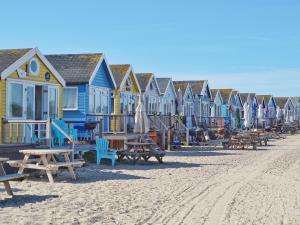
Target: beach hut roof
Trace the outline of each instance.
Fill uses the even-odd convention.
[[[286,104],[289,99],[289,97],[274,97],[274,99],[276,103],[276,105],[280,107],[282,110],[284,108]]]
[[[232,93],[233,93],[234,90],[232,89],[219,89],[221,95],[224,102],[229,103],[230,98]]]
[[[92,83],[93,79],[95,76],[102,62],[106,60],[103,53],[92,53],[88,54],[66,54],[46,55],[46,57],[60,73],[68,84]],[[107,63],[106,63],[112,82],[115,87],[115,81],[112,75]]]
[[[4,79],[9,76],[12,72],[16,70],[21,66],[27,62],[33,57],[34,57],[36,54],[39,58],[46,66],[63,86],[65,86],[65,81],[62,77],[60,73],[56,70],[46,57],[41,53],[37,47],[35,48],[11,49],[0,50],[0,79]]]
[[[114,65],[109,65],[110,68],[112,72],[114,78],[116,82],[117,87],[119,88],[122,82],[125,77],[130,71],[131,65],[129,64],[116,64]]]
[[[252,100],[253,101],[256,96],[256,93],[249,93],[251,101]]]
[[[136,76],[140,86],[142,92],[145,92],[147,89],[148,85],[152,80],[154,76],[153,73],[136,73]]]
[[[202,95],[203,88],[206,86],[204,85],[208,83],[207,82],[206,80],[200,80],[198,81],[194,80],[190,80],[188,81],[175,81],[178,83],[186,83],[190,84],[192,90],[194,95]]]
[[[246,101],[247,103],[247,101],[249,94],[250,93],[240,93],[240,95],[243,105]]]
[[[2,72],[19,59],[31,50],[34,48],[25,48],[23,49],[12,49],[0,50],[0,73]]]
[[[258,104],[262,104],[264,99],[264,95],[256,95],[256,96],[258,103]]]
[[[161,93],[164,94],[166,91],[168,86],[171,81],[171,78],[156,78],[157,83]]]
[[[189,85],[189,83],[185,82],[173,81],[173,84],[175,88],[176,94],[177,96],[178,94],[179,89],[180,89],[183,95],[184,95],[184,94],[186,91]]]
[[[220,89],[210,89],[212,96],[212,100],[214,100],[219,90]]]
[[[259,98],[261,102],[262,99],[264,99],[266,104],[268,104],[270,101],[272,97],[272,95],[257,95],[257,98]]]
[[[291,97],[291,101],[293,102],[294,106],[298,106],[297,105],[300,101],[300,97]]]

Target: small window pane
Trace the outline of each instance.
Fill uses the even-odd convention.
[[[12,117],[22,117],[23,113],[23,85],[21,84],[12,83],[14,84],[10,84],[10,95],[9,102],[9,116]]]
[[[78,99],[77,94],[77,88],[65,88],[64,91],[64,95],[63,108],[66,109],[77,109],[77,103]]]

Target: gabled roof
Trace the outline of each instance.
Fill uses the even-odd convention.
[[[116,83],[116,87],[119,88],[123,85],[124,85],[125,81],[130,75],[132,73],[138,88],[139,92],[141,91],[141,88],[137,79],[136,75],[133,70],[131,65],[129,64],[111,64],[110,66],[109,64],[110,70],[111,70]]]
[[[213,102],[215,98],[219,90],[220,89],[210,89],[212,96],[212,97]]]
[[[256,95],[256,96],[258,103],[259,104],[263,104],[264,99],[264,95]]]
[[[153,78],[154,77],[153,73],[136,73],[136,76],[140,86],[142,92],[145,92],[146,91],[149,84]]]
[[[19,59],[31,50],[34,48],[25,48],[23,49],[12,49],[0,50],[0,73],[2,72]]]
[[[219,89],[210,89],[211,95],[211,101],[213,101],[214,103],[216,96],[217,98],[217,94],[220,98],[223,105],[223,103],[222,94],[221,96],[220,91]]]
[[[117,86],[119,88],[122,82],[126,75],[130,73],[131,65],[129,64],[116,64],[114,65],[109,65],[109,66],[111,70]]]
[[[260,99],[263,98],[264,99],[266,104],[268,104],[273,96],[271,95],[257,95]]]
[[[176,94],[177,96],[178,94],[179,89],[180,89],[183,95],[184,95],[184,94],[189,86],[189,83],[185,82],[175,81],[173,81],[173,84],[175,88]]]
[[[284,108],[289,99],[289,97],[274,97],[274,99],[276,103],[276,105],[282,109]]]
[[[165,94],[169,86],[171,86],[171,88],[174,94],[174,95],[176,99],[177,95],[173,82],[171,78],[155,78],[157,84],[159,89],[160,94],[163,95]]]
[[[20,67],[27,62],[33,57],[34,57],[36,54],[39,58],[46,66],[56,78],[62,85],[63,86],[65,86],[65,81],[61,75],[48,60],[39,50],[37,47],[35,48],[13,49],[4,50],[0,50],[0,79],[4,79],[9,76],[9,75]]]
[[[242,103],[243,105],[246,101],[247,103],[248,96],[249,98],[249,93],[240,93],[241,101],[242,99]]]
[[[219,89],[221,95],[224,103],[229,103],[230,98],[232,93],[234,90],[232,89]]]
[[[297,106],[297,105],[300,101],[300,97],[291,97],[291,99],[295,107]]]
[[[170,82],[171,82],[171,78],[156,78],[156,81],[160,90],[160,91],[163,95],[165,93]]]
[[[256,97],[256,93],[249,93],[251,101],[255,101],[254,100]]]
[[[186,81],[175,81],[178,83],[189,83],[193,92],[194,95],[202,95],[202,92],[204,87],[207,82],[206,80],[198,80],[200,81],[193,80],[190,80]]]
[[[106,61],[103,53],[92,53],[90,54],[64,54],[50,55],[46,55],[47,58],[60,73],[69,85],[70,84],[87,83],[91,83],[103,61]],[[115,87],[115,82],[113,77],[109,68],[108,69],[112,82]],[[109,65],[106,63],[107,67]]]

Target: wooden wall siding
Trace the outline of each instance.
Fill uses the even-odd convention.
[[[35,76],[31,75],[27,77],[23,78],[19,78],[17,71],[14,71],[8,78],[26,81],[33,81],[45,83],[58,84],[59,86],[59,100],[58,113],[58,117],[61,118],[62,116],[62,112],[63,92],[63,88],[62,86],[56,78],[47,67],[40,59],[37,55],[33,56],[39,61],[40,67],[39,75]],[[4,79],[6,80],[0,80],[0,104],[1,102],[0,109],[0,118],[6,118],[6,81],[8,80]],[[46,72],[50,72],[50,80],[48,81],[45,80],[45,76],[44,76]],[[2,121],[0,121],[0,144],[2,140]],[[26,63],[19,67],[26,72]]]
[[[89,93],[89,89],[87,84],[82,84],[80,85],[70,85],[70,87],[74,87],[74,86],[78,88],[78,110],[71,110],[73,111],[65,110],[63,112],[63,119],[70,122],[74,121],[75,122],[85,121],[86,119],[86,115],[88,112],[88,105],[89,101],[88,99]]]
[[[102,87],[111,88],[109,89],[113,88],[113,82],[110,76],[107,65],[106,65],[105,61],[103,61],[96,74],[93,81],[92,80],[92,85]]]
[[[163,103],[168,101],[172,101],[172,99],[174,103],[173,104],[172,114],[175,114],[176,110],[176,99],[175,94],[172,88],[171,84],[169,84],[166,90],[164,95],[161,96],[160,107],[160,112],[164,113],[164,107]]]
[[[83,131],[85,130],[84,125],[86,121],[87,115],[88,113],[89,115],[89,97],[90,85],[86,84],[81,84],[79,85],[75,85],[78,89],[78,110],[71,110],[73,111],[64,110],[63,115],[63,119],[67,121],[72,122],[74,126]],[[106,63],[103,61],[100,66],[91,84],[96,87],[103,87],[111,89],[114,88],[113,82],[112,80]],[[104,131],[107,131],[109,122],[107,117],[105,117],[104,120]],[[111,111],[111,100],[109,97],[108,104],[108,113],[112,112]],[[92,119],[94,118],[92,117],[88,117]],[[70,85],[70,86],[74,86],[74,85]],[[110,97],[110,92],[109,95]]]

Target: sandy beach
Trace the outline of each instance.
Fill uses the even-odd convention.
[[[165,158],[165,163],[161,165],[154,161],[147,164],[134,165],[118,164],[113,171],[108,164],[98,167],[93,163],[76,171],[80,179],[73,182],[66,171],[60,172],[54,185],[49,184],[46,179],[31,178],[22,182],[11,182],[15,195],[13,199],[8,198],[2,185],[0,195],[0,224],[173,224],[230,224],[235,225],[248,224],[293,225],[300,224],[300,135],[295,135],[283,140],[271,141],[269,146],[264,146],[255,151],[251,150],[240,151],[232,150],[208,150],[191,147],[183,151],[169,152]]]

